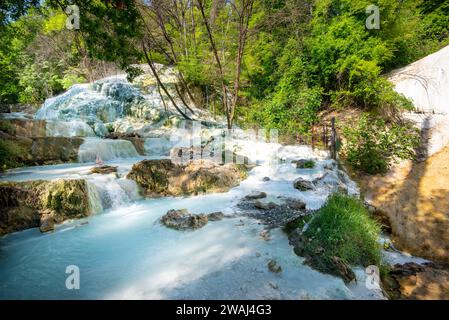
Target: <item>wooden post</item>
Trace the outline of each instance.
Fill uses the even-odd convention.
[[[313,129],[316,127],[312,126],[311,138],[312,150],[316,149],[315,148],[315,144],[314,133],[315,130]]]
[[[336,135],[335,121],[335,117],[332,117],[331,122],[332,127],[331,138],[331,158],[335,160],[337,156],[336,143],[337,136]]]

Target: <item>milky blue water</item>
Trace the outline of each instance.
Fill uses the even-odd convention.
[[[254,190],[267,191],[269,200],[277,201],[278,196],[295,197],[304,201],[309,208],[319,208],[331,191],[325,187],[309,192],[300,192],[292,187],[292,179],[299,176],[309,179],[322,175],[328,162],[322,160],[314,170],[298,170],[288,162],[275,166],[258,166],[251,171],[249,177],[237,187],[225,193],[182,198],[165,198],[129,201],[82,220],[70,221],[57,226],[55,232],[42,234],[37,228],[14,233],[0,238],[0,299],[351,299],[355,298],[372,299],[383,298],[379,293],[368,290],[364,287],[364,272],[356,273],[360,278],[358,283],[345,285],[341,279],[320,273],[303,264],[303,259],[294,254],[286,236],[280,229],[271,230],[271,241],[264,240],[259,233],[265,228],[259,221],[241,216],[235,206],[242,197]],[[103,176],[89,175],[88,170],[92,164],[68,165],[25,168],[11,172],[3,179],[12,180],[68,178],[87,177],[98,184],[102,183]],[[211,222],[199,230],[183,232],[169,229],[159,223],[161,217],[169,210],[186,208],[193,213],[208,213],[221,210],[228,216],[221,221]],[[76,265],[80,271],[80,289],[70,289],[66,288],[66,267]],[[273,273],[268,270],[267,263],[273,259],[283,268],[281,273]],[[133,162],[141,159],[132,159],[117,163],[120,171],[129,170]],[[262,179],[266,176],[270,177],[269,182]]]

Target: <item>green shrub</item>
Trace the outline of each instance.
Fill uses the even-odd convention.
[[[355,126],[344,128],[343,132],[346,140],[342,150],[344,158],[352,168],[370,174],[383,173],[388,169],[392,161],[396,159],[413,159],[415,154],[415,149],[419,144],[419,135],[409,124],[403,123],[394,123],[388,124],[383,120],[371,116],[363,115],[359,121]]]
[[[358,199],[346,195],[334,194],[329,198],[324,206],[316,212],[307,229],[304,234],[308,242],[304,249],[305,255],[312,257],[312,266],[321,271],[325,272],[329,272],[328,267],[332,265],[331,261],[332,257],[337,257],[351,265],[359,265],[363,266],[374,265],[380,265],[381,261],[381,245],[378,241],[380,232],[380,226],[373,220],[369,216],[369,214],[363,203]],[[317,256],[316,252],[322,252]]]

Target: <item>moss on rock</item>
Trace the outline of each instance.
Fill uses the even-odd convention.
[[[198,160],[192,162],[185,166],[172,163],[170,160],[165,159],[161,160],[144,160],[134,165],[127,178],[135,181],[145,192],[147,196],[164,195],[170,195],[174,196],[216,192],[226,192],[231,188],[238,185],[241,181],[247,177],[246,168],[243,166],[233,164],[219,165],[211,161]]]
[[[36,181],[12,182],[0,183],[0,234],[4,234],[29,228],[40,226],[42,215],[47,215],[51,214],[57,222],[61,222],[67,219],[87,217],[92,212],[86,180],[62,180],[48,181],[38,180]]]

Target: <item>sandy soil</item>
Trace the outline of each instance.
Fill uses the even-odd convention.
[[[436,261],[449,263],[449,146],[421,163],[413,163],[409,161],[402,162],[394,166],[387,175],[368,176],[360,177],[359,181],[366,200],[375,206],[379,211],[387,216],[390,221],[393,234],[393,240],[395,245],[402,250]]]

